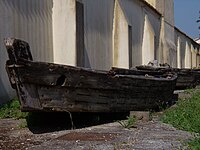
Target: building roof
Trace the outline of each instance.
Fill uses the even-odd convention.
[[[200,37],[193,40],[199,44],[200,44]]]
[[[200,37],[199,39],[193,39],[185,33],[176,27],[174,27],[175,29],[176,30],[185,36],[190,39],[193,44],[198,45],[199,48],[200,46],[200,42],[199,44],[200,41],[198,42],[196,41],[200,40]]]
[[[142,4],[145,4],[147,6],[153,11],[159,15],[162,16],[162,15],[159,11],[146,1],[144,0],[139,0],[139,1],[144,3]]]

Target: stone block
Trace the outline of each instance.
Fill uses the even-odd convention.
[[[141,121],[146,122],[150,121],[150,112],[148,111],[130,111],[130,117],[133,116],[137,117],[136,118],[136,120],[140,120]]]

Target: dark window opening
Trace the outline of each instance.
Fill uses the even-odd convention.
[[[132,26],[128,25],[128,44],[129,58],[129,68],[133,67],[132,66]]]
[[[82,67],[84,67],[84,54],[85,56],[84,51],[84,7],[83,3],[76,1],[76,51],[77,59],[76,57],[77,62],[77,66]]]

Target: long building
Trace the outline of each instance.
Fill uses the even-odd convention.
[[[0,44],[0,73],[0,104],[5,102],[14,97],[15,93],[9,83],[5,68],[5,63],[7,59],[7,55],[6,50],[3,44],[4,37],[14,37],[22,39],[29,42],[33,56],[35,61],[44,61],[103,70],[109,70],[112,66],[126,68],[130,68],[137,65],[146,64],[152,60],[158,60],[159,63],[169,63],[172,67],[185,68],[199,67],[200,59],[200,45],[184,33],[174,26],[174,0],[84,0],[0,0]]]

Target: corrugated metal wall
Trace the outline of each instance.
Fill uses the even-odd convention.
[[[96,69],[104,70],[108,70],[111,68],[112,64],[112,30],[113,26],[114,8],[114,0],[83,0],[84,10],[84,34],[85,32],[84,39],[84,47],[85,61],[83,66],[86,67]]]
[[[14,93],[11,89],[5,69],[5,63],[7,59],[7,54],[5,48],[3,44],[3,39],[6,37],[14,37],[22,39],[29,42],[33,56],[34,60],[41,61],[48,61],[53,62],[53,53],[52,22],[52,14],[53,0],[0,0],[0,104],[6,101],[11,97],[13,97]]]

